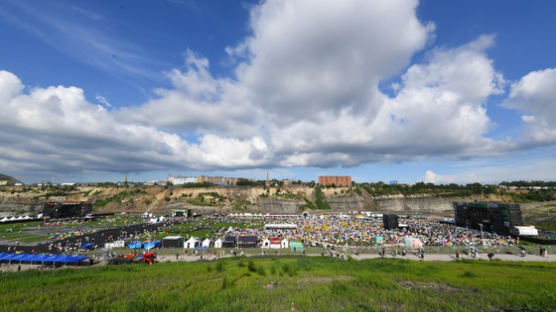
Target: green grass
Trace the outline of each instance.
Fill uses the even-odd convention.
[[[38,242],[44,240],[48,239],[48,235],[37,235],[26,232],[26,229],[29,227],[40,225],[40,222],[35,222],[18,223],[8,224],[4,224],[0,225],[0,240],[18,241],[26,243]]]
[[[209,220],[205,220],[203,221],[191,222],[183,224],[177,224],[167,227],[161,228],[162,231],[172,235],[177,234],[187,237],[194,236],[200,238],[204,238],[216,236],[211,230],[227,229],[231,227],[242,229],[254,228],[255,229],[262,229],[263,224],[257,221],[252,222],[254,223],[236,222],[213,222]]]
[[[176,263],[157,264],[152,266],[132,265],[38,272],[4,273],[0,275],[0,311],[290,311],[294,307],[296,311],[378,311],[383,310],[416,311],[554,311],[556,303],[556,264],[546,263],[478,262],[423,262],[396,260],[345,261],[316,257],[296,257],[298,258],[227,259],[216,262]]]

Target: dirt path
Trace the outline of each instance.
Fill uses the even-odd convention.
[[[495,254],[492,260],[513,261],[521,261],[544,262],[556,262],[556,255],[548,255],[547,257],[543,257],[536,255],[526,255],[524,258],[518,255],[500,254]],[[455,261],[456,259],[455,254],[425,254],[424,261]],[[353,255],[352,258],[358,260],[371,259],[382,258],[378,255],[374,254],[362,254],[358,256]],[[384,258],[392,259],[393,258],[413,260],[419,261],[421,259],[411,254],[404,256],[400,256],[394,257],[391,255],[386,255]],[[465,259],[476,260],[480,259],[485,260],[489,260],[487,254],[480,254],[474,259],[470,257],[460,254],[460,259]]]
[[[226,254],[218,257],[213,254],[205,255],[201,256],[197,255],[189,255],[179,254],[178,258],[174,255],[160,255],[156,258],[158,262],[184,262],[207,261],[212,261],[223,258],[230,258],[235,256],[230,254]],[[493,260],[510,261],[548,262],[556,262],[556,255],[548,255],[547,257],[543,257],[536,255],[527,255],[524,257],[517,255],[499,254],[494,256]],[[454,254],[425,254],[424,261],[455,261],[456,259]],[[18,271],[18,263],[13,263],[9,266],[5,263],[0,266],[0,272],[14,272]],[[356,260],[377,259],[381,258],[378,254],[361,254],[359,255],[352,255],[352,258]],[[409,255],[393,257],[392,255],[386,255],[382,258],[388,259],[403,259],[416,261],[420,261],[420,259],[412,254],[407,254]],[[40,270],[40,265],[21,264],[21,271],[30,270]],[[488,260],[488,256],[485,254],[479,254],[477,258],[473,259],[464,255],[460,255],[460,259],[480,260],[478,259]],[[92,266],[100,266],[107,265],[103,261]],[[319,254],[308,254],[305,256],[322,256]],[[244,255],[247,257],[257,257],[260,255]],[[45,270],[54,270],[51,268],[46,266]],[[72,266],[67,266],[63,268],[76,268]],[[82,268],[86,267],[78,267]]]
[[[536,255],[526,255],[524,258],[518,255],[500,254],[495,254],[492,260],[513,261],[547,262],[556,262],[556,255],[548,255],[547,257],[543,257]],[[204,255],[202,260],[200,256],[194,255],[186,255],[180,254],[177,261],[175,255],[159,255],[157,259],[160,262],[165,262],[169,261],[173,262],[178,261],[184,261],[188,262],[205,260],[210,261],[218,259],[215,255]],[[454,254],[425,254],[424,261],[455,261],[456,259]],[[376,254],[361,254],[359,255],[352,255],[352,258],[356,260],[375,259],[382,258]],[[412,254],[407,254],[409,255],[393,257],[392,255],[386,255],[384,259],[405,259],[409,260],[420,261],[420,259]],[[480,260],[478,259],[489,260],[487,254],[480,254],[474,259],[460,253],[460,259]],[[218,257],[220,258],[229,258],[234,256],[228,254]],[[319,254],[308,254],[305,256],[322,256]],[[260,255],[244,255],[247,257],[255,257]]]

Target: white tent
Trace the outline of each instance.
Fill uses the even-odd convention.
[[[145,212],[140,216],[143,218],[148,218],[149,217],[149,213]]]
[[[18,220],[13,216],[11,216],[9,219],[9,221],[11,221]]]
[[[208,247],[206,248],[210,247],[211,241],[209,238],[205,238],[207,239],[203,240],[202,245],[204,247]]]
[[[534,236],[538,236],[538,230],[533,226],[515,226],[516,231],[517,229],[517,234],[519,235]]]
[[[18,215],[17,220],[22,220],[25,218],[23,216],[19,216]]]
[[[0,222],[5,222],[9,220],[7,217],[5,217],[1,219]]]
[[[265,248],[266,249],[270,247],[270,240],[266,238],[265,238],[262,243],[261,248]]]
[[[289,242],[285,237],[281,242],[281,248],[288,248],[289,246]]]
[[[105,243],[105,248],[109,249],[116,248],[121,248],[125,246],[125,242],[122,240],[118,240],[109,243]]]
[[[26,220],[33,219],[28,215],[27,215],[23,218]]]
[[[214,244],[214,248],[222,248],[223,244],[223,240],[220,238],[219,238],[215,240]]]
[[[193,249],[198,246],[199,246],[200,243],[198,239],[194,237],[192,237],[184,243],[184,248],[189,249]]]

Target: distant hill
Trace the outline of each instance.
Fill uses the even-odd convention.
[[[10,185],[14,185],[16,183],[22,183],[22,182],[14,178],[14,177],[3,174],[0,173],[0,185],[2,184],[1,181],[8,181],[7,184]]]

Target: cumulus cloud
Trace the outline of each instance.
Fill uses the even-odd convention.
[[[424,177],[424,181],[427,183],[437,183],[437,176],[433,171],[429,170],[427,170]]]
[[[275,125],[272,131],[272,144],[277,151],[284,153],[297,153],[286,162],[301,165],[354,165],[366,162],[383,161],[413,160],[433,155],[459,157],[495,155],[503,152],[512,147],[511,142],[491,140],[483,135],[490,130],[491,122],[486,112],[485,103],[490,95],[500,93],[504,82],[501,74],[497,73],[485,51],[492,43],[492,36],[484,36],[462,47],[437,49],[430,53],[426,63],[411,65],[402,76],[402,82],[395,96],[391,98],[379,92],[368,104],[377,112],[361,113],[349,107],[343,108],[340,112],[320,111],[317,120],[303,119],[284,126]]]
[[[207,135],[201,136],[198,143],[190,143],[173,133],[165,132],[155,128],[121,120],[101,105],[92,104],[86,100],[82,89],[75,87],[52,86],[45,88],[34,88],[28,92],[23,92],[24,86],[14,74],[0,70],[0,98],[2,102],[0,133],[0,155],[2,167],[36,171],[38,176],[42,172],[62,172],[88,170],[109,171],[135,171],[171,168],[231,168],[260,166],[266,164],[267,147],[260,137],[255,137],[245,140]]]
[[[236,46],[227,48],[228,54],[241,60],[235,69],[235,77],[215,79],[210,73],[208,60],[190,51],[186,53],[187,71],[172,70],[168,74],[175,88],[169,90],[157,90],[159,97],[141,106],[122,110],[121,115],[150,126],[191,131],[201,134],[216,133],[242,138],[261,134],[273,155],[273,166],[351,166],[367,162],[415,160],[432,155],[455,157],[494,155],[508,148],[509,142],[497,142],[482,136],[491,128],[484,104],[490,95],[500,93],[504,81],[485,52],[494,42],[494,36],[483,36],[461,47],[434,49],[423,64],[412,65],[403,75],[393,98],[383,94],[378,87],[379,82],[397,73],[406,65],[413,54],[423,48],[434,29],[433,24],[419,22],[415,13],[417,1],[391,1],[387,3],[357,0],[345,1],[293,1],[271,0],[252,8],[250,23],[252,34]]]
[[[435,173],[429,170],[425,175],[425,181],[435,183],[481,183],[490,184],[499,183],[503,181],[530,180],[541,180],[550,181],[556,179],[556,159],[552,158],[540,159],[533,161],[529,159],[512,159],[496,164],[481,165],[474,168],[471,166],[455,173],[445,174],[439,172]]]
[[[225,49],[236,63],[232,77],[216,77],[211,73],[209,59],[190,50],[185,53],[185,70],[171,69],[165,73],[172,86],[155,90],[156,97],[134,107],[106,109],[105,99],[96,99],[105,106],[89,103],[80,88],[63,86],[30,89],[27,93],[17,77],[9,72],[0,73],[0,101],[3,132],[0,136],[0,165],[34,168],[41,170],[96,170],[129,171],[181,168],[199,169],[310,166],[351,166],[372,162],[419,160],[430,157],[454,158],[497,155],[516,147],[514,142],[489,139],[486,134],[493,126],[484,105],[490,96],[503,92],[505,81],[486,52],[494,43],[495,37],[488,34],[460,47],[438,47],[428,51],[422,63],[410,64],[410,60],[434,35],[434,24],[420,21],[416,15],[417,0],[368,1],[364,0],[295,0],[267,0],[252,8],[249,23],[251,34],[235,46]],[[524,122],[542,119],[548,124],[554,124],[554,118],[543,113],[551,103],[550,83],[537,88],[529,87],[539,78],[532,74],[513,86],[507,106],[525,111]],[[395,84],[393,96],[380,91],[379,83],[397,75],[401,78]],[[543,79],[554,74],[543,72]]]
[[[502,105],[508,108],[515,109],[523,113],[522,118],[526,128],[526,133],[524,139],[528,141],[523,143],[526,145],[535,144],[556,144],[556,68],[549,68],[543,70],[530,72],[524,76],[518,81],[512,84],[509,97]]]
[[[385,2],[360,0],[340,1],[327,0],[323,1],[302,0],[298,1],[273,0],[265,2],[251,11],[251,27],[253,34],[240,44],[249,61],[239,65],[236,71],[238,81],[252,92],[251,101],[264,107],[266,113],[275,116],[274,123],[287,123],[300,119],[319,120],[318,112],[327,111],[338,113],[348,108],[361,113],[373,112],[372,100],[377,94],[377,83],[382,78],[394,75],[409,62],[410,57],[424,46],[429,29],[418,20],[415,13],[417,1],[391,1]]]

